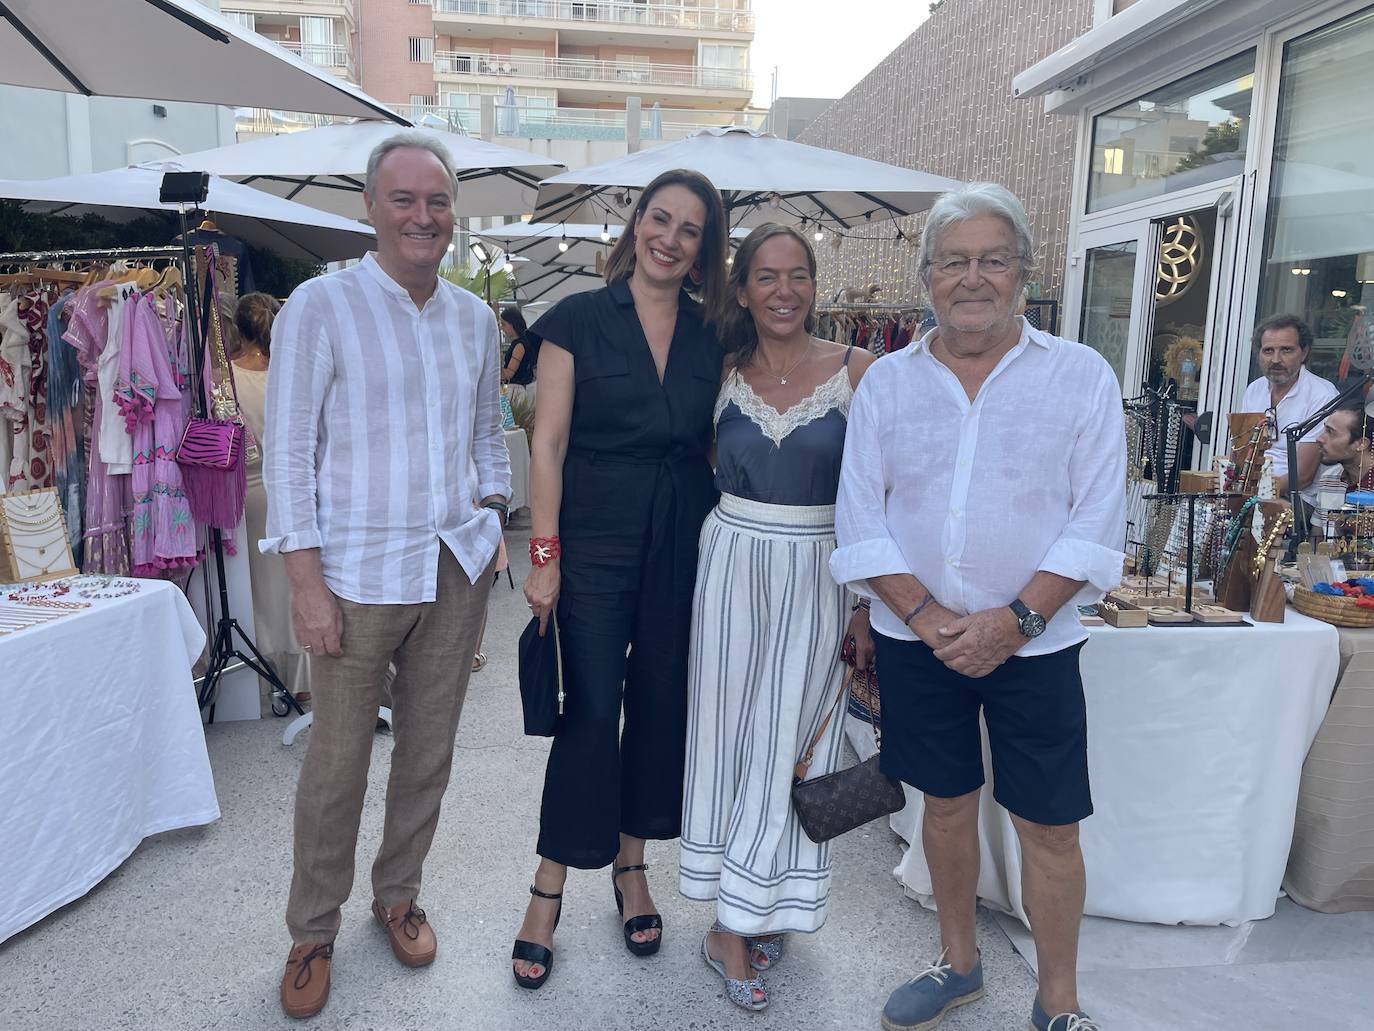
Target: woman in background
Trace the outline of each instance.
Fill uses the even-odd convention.
[[[539,351],[538,340],[528,332],[525,320],[519,308],[510,305],[500,312],[499,327],[509,344],[505,354],[501,374],[502,384],[509,384],[509,394],[513,403],[524,397],[530,404],[534,402],[536,366]]]
[[[285,564],[280,555],[261,554],[256,543],[266,536],[267,498],[262,479],[262,442],[265,438],[265,396],[270,358],[272,324],[280,307],[276,299],[264,293],[249,293],[239,299],[232,319],[241,343],[233,366],[240,413],[258,446],[259,456],[247,465],[247,489],[245,513],[256,644],[288,689],[303,703],[310,701],[310,672],[307,657],[298,644],[292,627],[291,598]],[[270,693],[270,686],[262,680],[263,693]]]

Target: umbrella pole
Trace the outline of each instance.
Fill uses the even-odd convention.
[[[214,559],[218,593],[218,616],[211,639],[208,667],[198,690],[198,703],[201,709],[209,708],[208,722],[213,724],[220,680],[225,674],[243,668],[250,668],[271,686],[272,707],[274,714],[285,717],[293,707],[299,715],[305,715],[303,708],[233,615],[230,608],[221,529],[212,526],[208,532]],[[196,276],[189,240],[185,203],[178,206],[184,281],[194,287],[187,290],[187,318],[191,331],[191,343],[188,349],[195,412],[202,417],[209,417],[209,399],[205,394],[201,365],[204,359],[204,324],[199,313],[202,285]],[[207,575],[207,616],[213,616]],[[247,654],[235,644],[235,636],[248,649]],[[218,297],[210,297],[207,303],[218,304]]]

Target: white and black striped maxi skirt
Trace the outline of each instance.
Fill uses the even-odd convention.
[[[823,925],[830,880],[830,845],[811,842],[797,822],[790,795],[794,767],[818,728],[841,683],[840,647],[848,616],[845,591],[829,576],[828,559],[835,546],[833,506],[800,507],[764,504],[725,494],[703,524],[694,604],[690,660],[688,728],[679,888],[687,898],[718,901],[718,918],[725,928],[742,935],[815,931]],[[817,748],[809,777],[833,771],[840,755],[843,719],[833,719]]]

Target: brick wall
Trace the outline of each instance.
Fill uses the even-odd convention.
[[[425,5],[413,5],[404,0],[358,0],[360,77],[362,89],[383,102],[405,103],[411,95],[435,95],[436,91],[432,64],[413,63],[408,60],[408,38],[413,37],[434,37],[432,7]]]
[[[949,0],[849,93],[831,106],[799,136],[799,141],[963,180],[994,180],[1012,189],[1028,207],[1037,244],[1038,279],[1048,296],[1059,297],[1064,267],[1073,165],[1074,119],[1044,114],[1040,99],[1013,100],[1011,78],[1092,27],[1094,0]],[[880,241],[845,240],[837,252],[827,243],[819,248],[822,296],[828,297],[838,286],[880,283],[885,301],[904,302],[917,299],[917,247],[895,239]],[[903,231],[915,241],[920,228],[920,216],[902,222]]]

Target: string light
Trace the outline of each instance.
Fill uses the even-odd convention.
[[[817,228],[817,229],[813,235],[813,239],[818,243],[824,240],[824,233],[821,228]]]
[[[608,223],[603,224],[603,229],[600,235],[600,239],[604,244],[610,242],[611,236],[609,232]]]
[[[566,239],[566,235],[563,235],[558,245],[559,253],[565,253],[569,250],[569,245]]]

